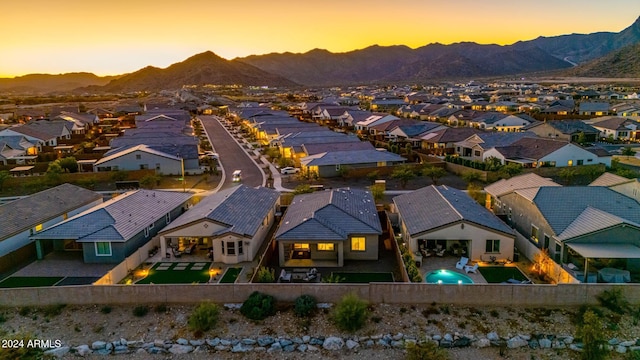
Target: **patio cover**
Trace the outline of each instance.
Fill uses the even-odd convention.
[[[595,258],[624,259],[640,259],[640,247],[630,244],[617,244],[601,243],[597,244],[575,243],[567,243],[567,246],[572,249],[585,258]]]
[[[11,169],[10,172],[19,172],[32,170],[35,167],[33,166],[23,166],[19,167],[16,167]]]

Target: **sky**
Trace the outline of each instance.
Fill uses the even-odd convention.
[[[121,74],[135,71],[149,65],[164,68],[198,53],[210,50],[226,59],[276,52],[300,53],[319,48],[335,52],[345,52],[375,45],[405,45],[414,48],[437,42],[447,44],[465,41],[503,45],[544,36],[605,31],[618,32],[632,24],[640,15],[640,1],[634,0],[406,0],[325,0],[321,1],[289,0],[180,0],[30,0],[10,1],[2,1],[0,21],[0,77],[12,77],[35,73],[91,72],[100,76]]]

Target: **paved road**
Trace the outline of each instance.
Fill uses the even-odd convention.
[[[221,189],[226,189],[234,186],[238,183],[232,183],[232,174],[234,170],[242,170],[242,183],[248,186],[254,187],[263,185],[263,174],[252,160],[243,149],[219,122],[217,117],[213,116],[199,116],[205,129],[211,143],[215,150],[219,155],[220,162],[224,168],[225,172],[225,177]]]

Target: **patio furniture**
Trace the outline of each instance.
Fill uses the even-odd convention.
[[[620,269],[612,268],[604,268],[599,270],[598,271],[598,277],[603,281],[609,283],[623,283],[630,282],[631,280],[629,271]]]
[[[315,280],[318,276],[318,271],[316,268],[312,268],[303,279],[305,281],[310,281]]]
[[[436,250],[435,255],[436,253],[436,256],[440,257],[444,257],[446,251],[447,250],[443,248],[441,249]]]
[[[185,247],[184,252],[184,253],[189,254],[190,254],[195,250],[196,244],[197,243],[192,243]]]
[[[423,257],[421,253],[416,251],[412,254],[415,262],[418,267],[420,267],[422,264],[422,259]]]
[[[464,267],[465,272],[468,273],[477,273],[478,267],[479,267],[478,263],[477,263],[472,266],[466,265]]]
[[[465,269],[464,268],[467,264],[469,260],[467,257],[461,257],[459,261],[456,264],[456,268],[461,270]]]
[[[292,274],[285,271],[287,270],[283,269],[282,269],[279,277],[279,281],[282,282],[291,282],[291,280]]]

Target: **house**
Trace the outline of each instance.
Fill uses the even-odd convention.
[[[29,237],[37,242],[52,241],[56,251],[73,251],[82,250],[84,263],[120,263],[153,238],[159,231],[184,212],[188,201],[192,194],[179,192],[145,190],[142,189],[128,192],[95,206],[60,223],[46,228],[42,231]]]
[[[609,114],[610,106],[609,102],[581,102],[579,106],[579,114],[581,115],[604,116]]]
[[[280,195],[277,191],[263,187],[253,188],[242,185],[221,191],[203,198],[200,202],[178,217],[159,233],[162,254],[166,254],[168,244],[177,245],[180,250],[192,246],[212,248],[212,261],[228,264],[235,264],[246,261],[251,261],[255,258],[275,220],[275,214],[279,209],[279,199]]]
[[[640,179],[638,178],[629,179],[612,173],[606,172],[589,184],[589,186],[604,186],[638,201],[640,202]]]
[[[501,119],[496,121],[491,124],[487,123],[484,124],[486,129],[492,129],[497,131],[510,132],[515,132],[522,131],[524,127],[539,122],[526,114],[519,114],[509,115]],[[480,124],[482,129],[482,124]]]
[[[93,164],[93,168],[95,172],[112,171],[128,171],[146,169],[155,169],[156,173],[162,175],[181,175],[184,171],[182,158],[155,150],[146,145],[139,145],[131,147],[119,149],[102,158]]]
[[[51,242],[30,242],[30,236],[101,203],[103,199],[102,195],[71,184],[63,184],[2,205],[0,205],[0,273],[4,273],[36,258],[40,259],[54,248]]]
[[[521,191],[524,193],[527,191],[535,192],[539,188],[543,186],[562,186],[548,178],[544,178],[534,173],[527,173],[507,179],[502,179],[485,187],[486,198],[485,205],[486,208],[492,210],[494,214],[505,217],[510,221],[512,216],[512,211],[507,209],[506,205],[501,202],[500,198],[515,191]]]
[[[592,126],[580,120],[555,120],[533,123],[522,128],[522,130],[533,132],[539,137],[576,142],[578,142],[583,135],[585,142],[593,142],[597,141],[599,131]]]
[[[9,136],[23,136],[30,142],[36,144],[38,152],[42,152],[44,146],[53,147],[58,146],[59,140],[71,140],[71,130],[73,127],[73,123],[63,120],[35,120],[22,125],[17,125],[0,131],[0,137]]]
[[[575,106],[575,102],[571,99],[569,100],[556,100],[550,103],[546,108],[540,112],[544,114],[567,115],[573,113]]]
[[[353,110],[349,109],[344,112],[337,120],[337,125],[343,127],[347,127],[351,128],[358,122],[363,121],[373,115],[371,112],[362,110]]]
[[[349,142],[362,142],[356,135],[347,135],[343,133],[334,132],[326,129],[327,128],[320,128],[313,131],[308,131],[308,129],[282,135],[277,137],[271,141],[271,145],[279,148],[282,156],[286,158],[290,158],[296,161],[307,155],[304,150],[303,145],[308,144],[323,144]]]
[[[606,187],[596,186],[575,186],[569,187],[543,186],[532,189],[516,190],[500,197],[500,201],[510,212],[509,222],[524,238],[527,243],[539,249],[547,249],[551,258],[560,264],[569,263],[580,266],[585,277],[589,275],[588,259],[594,258],[607,259],[620,259],[625,270],[640,271],[640,203],[635,200]],[[524,248],[528,244],[517,244],[518,248]]]
[[[23,136],[0,136],[0,163],[7,165],[9,161],[19,164],[23,164],[27,160],[35,160],[37,157],[37,147],[34,143],[30,142]]]
[[[469,158],[476,161],[484,161],[488,156],[485,155],[485,151],[498,146],[507,146],[525,137],[535,137],[535,134],[528,132],[517,132],[513,133],[505,132],[480,132],[469,137],[459,142],[455,142],[455,153],[461,156]]]
[[[463,191],[445,186],[436,186],[432,185],[393,198],[393,203],[398,216],[402,237],[412,252],[435,252],[442,249],[447,249],[453,256],[464,256],[474,261],[513,260],[515,234],[513,230],[488,210],[484,208]]]
[[[372,168],[372,172],[377,167],[382,167],[391,166],[403,163],[407,160],[396,153],[374,149],[363,149],[365,150],[328,151],[304,157],[300,159],[302,172],[308,174],[316,174],[320,177],[335,177],[340,175],[342,169]]]
[[[506,146],[498,146],[484,151],[484,159],[491,157],[499,159],[502,164],[511,163],[516,163],[528,168],[547,167],[558,167],[600,164],[611,165],[611,156],[607,154],[606,156],[600,156],[596,153],[583,148],[575,144],[565,141],[541,138],[536,137],[534,138],[523,138]]]
[[[100,120],[98,116],[94,114],[80,114],[66,111],[62,111],[60,114],[52,119],[59,119],[67,121],[73,123],[72,134],[77,135],[81,135],[85,134],[88,129],[100,122]]]
[[[482,130],[467,127],[453,128],[446,127],[442,129],[431,131],[420,136],[421,143],[421,147],[423,150],[427,150],[432,154],[439,156],[441,156],[454,153],[455,143],[466,139],[475,134],[482,132]]]
[[[389,138],[396,142],[406,142],[411,144],[415,148],[420,147],[421,141],[421,136],[427,133],[439,130],[446,128],[447,127],[439,123],[431,122],[416,121],[410,124],[401,124],[389,131]]]
[[[595,129],[599,131],[599,136],[602,138],[608,138],[612,140],[621,140],[625,141],[629,140],[634,141],[640,139],[640,122],[632,119],[619,117],[605,117],[600,119],[593,119],[591,124]]]
[[[381,113],[375,113],[370,116],[364,120],[359,122],[355,123],[355,130],[364,132],[369,133],[370,127],[389,121],[398,120],[399,118],[395,116],[387,114]]]
[[[321,267],[342,267],[346,260],[378,260],[379,236],[383,233],[373,197],[367,190],[346,188],[344,189],[335,189],[295,196],[288,208],[275,235],[279,254],[279,266],[284,267]]]

